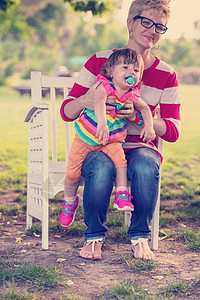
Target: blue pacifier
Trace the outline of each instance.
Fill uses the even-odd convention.
[[[127,78],[126,76],[124,80],[125,82],[126,83],[129,85],[132,85],[136,83],[136,79],[132,76],[127,76]]]

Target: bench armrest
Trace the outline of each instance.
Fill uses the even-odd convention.
[[[45,103],[37,103],[39,104],[32,105],[26,115],[24,122],[29,122],[30,120],[37,110],[41,111],[42,110],[47,110],[49,109],[49,105]]]

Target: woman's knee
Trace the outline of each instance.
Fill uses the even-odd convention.
[[[86,211],[90,210],[90,214],[95,216],[95,213],[100,214],[107,215],[107,210],[109,206],[110,197],[113,187],[113,183],[115,175],[115,169],[114,165],[112,161],[108,156],[101,152],[94,151],[89,154],[88,155],[85,160],[82,167],[82,176],[85,177],[84,199],[84,207],[86,215],[88,216]]]
[[[142,148],[141,149],[137,149],[135,150],[140,150],[132,153],[127,160],[128,162],[128,177],[130,181],[134,176],[136,176],[148,178],[154,178],[158,176],[159,176],[160,168],[160,159],[158,155],[151,150]]]
[[[101,179],[106,180],[111,177],[113,181],[114,180],[115,174],[115,168],[114,164],[110,158],[104,153],[100,151],[93,151],[88,154],[83,163],[82,168],[82,176],[87,177],[93,177]]]

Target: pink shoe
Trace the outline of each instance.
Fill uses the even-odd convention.
[[[64,202],[60,204],[63,208],[62,212],[61,212],[59,220],[60,224],[64,227],[67,227],[73,223],[75,217],[75,213],[77,209],[79,204],[79,200],[78,195],[72,205],[68,204],[66,204],[65,200]]]
[[[126,191],[119,191],[115,194],[114,207],[114,208],[118,208],[116,209],[123,211],[129,210],[127,211],[132,211],[134,210],[134,206],[131,201],[131,198],[134,198]]]

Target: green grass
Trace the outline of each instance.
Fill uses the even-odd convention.
[[[61,282],[61,275],[58,269],[49,268],[35,264],[33,264],[30,262],[13,262],[9,260],[4,260],[3,258],[0,262],[0,285],[2,285],[6,283],[15,283],[20,282],[23,284],[28,284],[33,285],[39,290],[46,290],[48,289],[57,287]]]
[[[180,297],[183,299],[189,299],[189,298],[193,299],[192,295],[199,296],[198,292],[200,285],[200,277],[196,277],[198,278],[188,281],[184,280],[178,280],[174,282],[171,282],[166,286],[162,288],[155,294],[150,291],[150,287],[147,289],[142,288],[138,282],[129,280],[130,279],[125,279],[119,282],[117,281],[113,284],[111,288],[109,288],[105,294],[106,295],[99,299],[104,299],[133,300],[157,300],[172,299],[176,299],[176,297]],[[193,298],[196,299],[198,298]]]
[[[196,277],[198,278],[189,281],[183,280],[178,280],[175,282],[170,282],[167,286],[163,288],[159,294],[164,296],[168,298],[166,299],[176,299],[173,297],[185,297],[182,299],[189,299],[189,298],[193,299],[192,295],[195,288],[199,288],[200,286],[200,277]],[[194,292],[194,295],[199,296],[199,293]],[[196,299],[198,298],[193,298]]]
[[[175,215],[177,220],[189,220],[199,223],[200,219],[200,211],[198,207],[192,204],[195,203],[199,203],[200,199],[192,201],[191,202],[187,202],[183,205],[179,205],[179,206],[175,208]]]
[[[159,297],[152,295],[145,289],[144,289],[139,285],[135,282],[130,281],[125,279],[126,280],[124,280],[120,282],[115,282],[111,288],[110,288],[106,294],[105,298],[103,296],[102,299],[110,299],[127,300],[162,300],[163,298],[159,296]]]
[[[30,97],[27,96],[21,97],[14,91],[10,89],[5,87],[0,87],[0,106],[1,104],[0,119],[1,143],[0,166],[0,192],[6,192],[7,189],[18,190],[23,190],[25,185],[26,175],[27,147],[27,126],[23,122],[26,112],[30,105]]]
[[[4,285],[4,287],[2,291],[0,291],[0,299],[7,300],[15,299],[20,300],[34,300],[38,299],[34,294],[27,292],[24,288],[23,290],[18,288],[15,284],[11,283],[7,283],[9,284]]]
[[[7,190],[12,190],[18,192],[25,192],[26,188],[27,158],[28,138],[28,124],[24,122],[25,117],[28,110],[31,105],[31,99],[29,95],[20,96],[17,92],[7,87],[0,87],[0,103],[1,107],[0,114],[1,148],[0,161],[0,193],[6,193]],[[58,156],[59,160],[65,160],[65,155],[64,122],[58,117]],[[58,99],[57,104],[57,114],[59,114],[59,109],[62,99]],[[49,103],[49,99],[45,97],[45,102]],[[50,157],[51,155],[51,145],[50,147]],[[50,144],[51,142],[51,135],[50,137]]]
[[[137,260],[132,257],[132,255],[125,255],[123,254],[120,259],[122,262],[126,263],[129,268],[135,272],[136,271],[146,271],[150,272],[156,268],[157,264],[157,263],[151,260],[137,259]]]
[[[79,296],[69,295],[63,298],[62,296],[60,299],[61,300],[89,300],[87,299]]]
[[[200,86],[190,86],[184,85],[180,87],[182,104],[181,109],[182,128],[180,139],[175,143],[170,143],[164,142],[163,154],[164,158],[162,169],[162,184],[161,195],[163,199],[185,198],[188,194],[190,197],[195,197],[195,193],[199,188],[200,184],[199,180],[200,174],[200,136],[199,132],[200,120],[200,104],[199,100],[200,94]]]
[[[193,230],[186,228],[188,229],[181,230],[179,234],[180,237],[184,239],[185,242],[188,249],[193,251],[196,252],[200,252],[200,230],[196,232],[193,231]]]
[[[192,158],[193,164],[197,164],[195,159],[200,159],[199,152],[200,145],[200,141],[199,137],[200,137],[199,131],[200,121],[200,101],[198,100],[200,96],[200,86],[194,86],[182,85],[180,88],[182,105],[181,106],[181,111],[182,125],[181,136],[179,140],[175,143],[164,143],[164,156],[167,156],[167,159],[173,158],[176,162],[176,160],[184,162],[190,162],[190,158]]]

